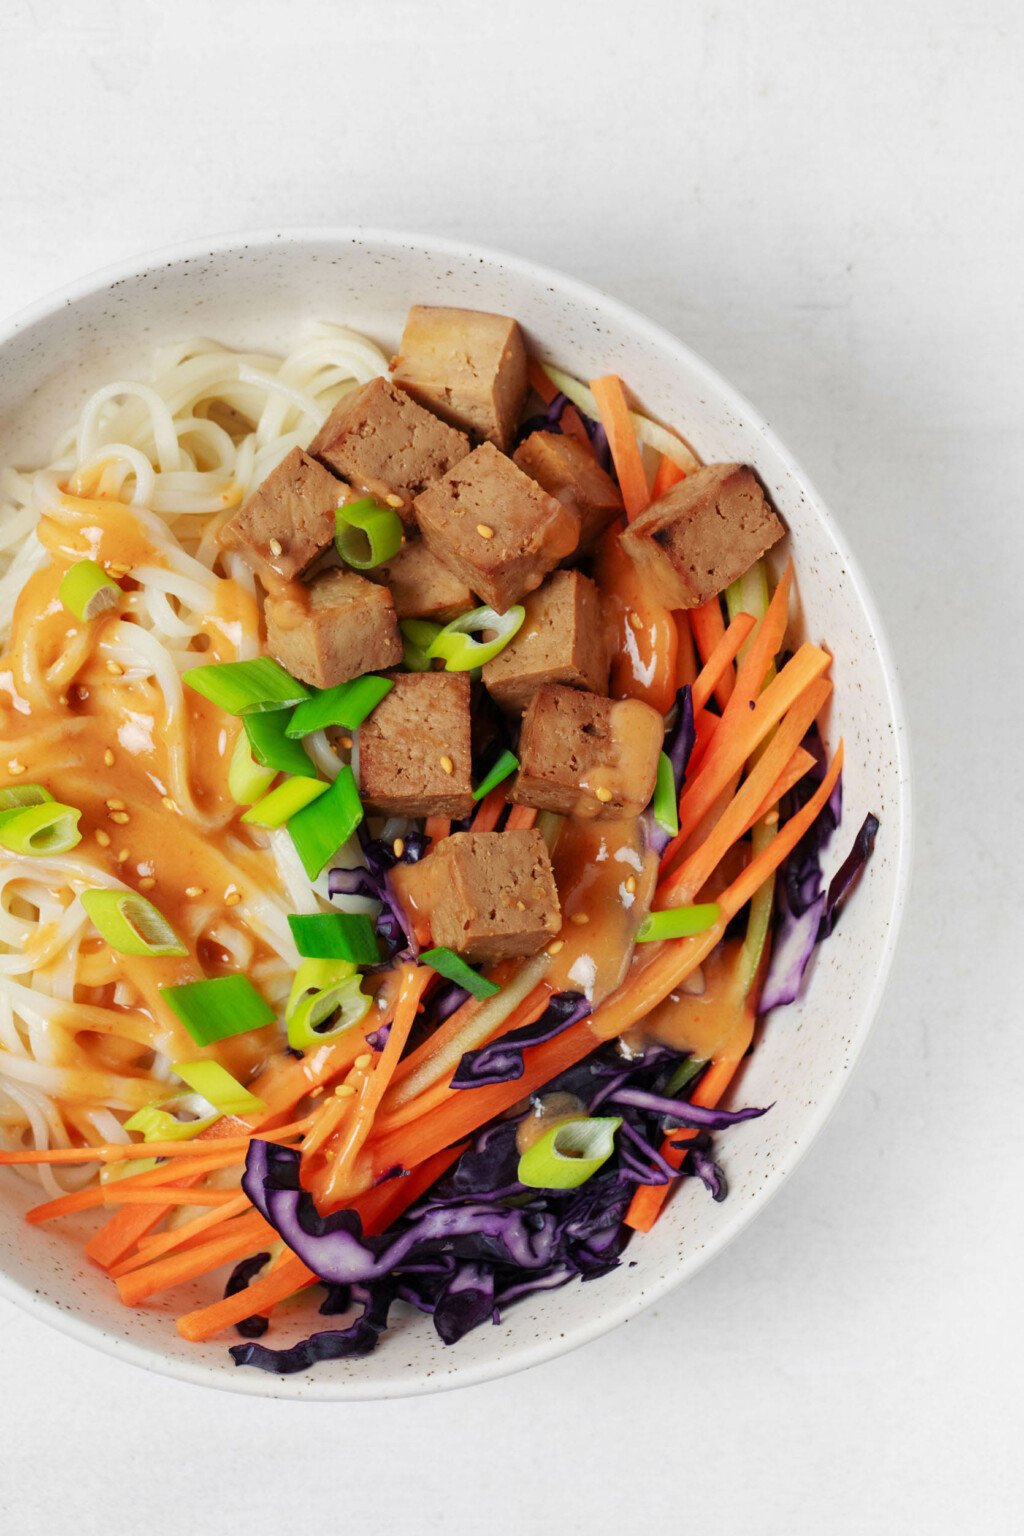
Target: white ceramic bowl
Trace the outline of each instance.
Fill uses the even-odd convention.
[[[111,1284],[88,1265],[68,1223],[30,1230],[20,1220],[33,1191],[11,1172],[0,1178],[0,1291],[53,1325],[127,1360],[181,1379],[254,1394],[325,1399],[414,1394],[483,1381],[559,1355],[621,1323],[699,1270],[752,1220],[806,1151],[837,1102],[874,1019],[890,966],[908,882],[910,834],[907,746],[892,662],[874,607],[841,533],[794,461],[753,408],[684,344],[628,308],[593,289],[522,259],[435,239],[344,229],[283,232],[229,238],[143,257],[55,294],[0,328],[0,464],[44,462],[59,431],[75,418],[85,393],[111,378],[145,372],[151,347],[196,332],[250,348],[284,348],[310,317],[342,321],[392,346],[411,302],[464,305],[516,315],[541,353],[583,378],[614,370],[630,383],[649,413],[681,429],[705,460],[742,460],[755,465],[791,529],[804,633],[834,653],[835,697],[829,736],[846,740],[844,847],[868,809],[882,818],[876,852],[835,936],[817,955],[806,999],[770,1023],[743,1073],[738,1095],[744,1103],[775,1103],[768,1117],[732,1128],[720,1144],[731,1187],[728,1201],[715,1205],[695,1182],[686,1181],[651,1234],[631,1243],[626,1264],[596,1284],[573,1285],[513,1308],[499,1327],[481,1327],[452,1349],[440,1344],[427,1319],[398,1319],[373,1356],[282,1379],[232,1365],[224,1338],[198,1348],[181,1341],[172,1323],[183,1299],[145,1310],[123,1309]]]

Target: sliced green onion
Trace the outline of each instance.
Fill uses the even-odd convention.
[[[392,558],[400,549],[403,538],[403,526],[401,520],[394,511],[380,506],[371,498],[367,497],[343,504],[337,508],[335,546],[342,559],[357,570],[369,570]]]
[[[394,686],[392,680],[369,674],[338,686],[318,692],[312,698],[298,706],[291,717],[285,733],[291,738],[299,738],[321,729],[337,726],[349,730],[357,729]]]
[[[151,1170],[157,1166],[158,1160],[154,1157],[138,1159],[124,1159],[102,1165],[99,1176],[101,1183],[110,1183],[125,1177],[131,1177]]]
[[[420,952],[420,963],[431,967],[447,979],[455,983],[479,999],[489,998],[500,991],[499,986],[483,977],[450,949],[445,947],[437,947]]]
[[[372,1000],[361,992],[359,976],[350,976],[304,997],[292,1010],[287,1023],[288,1041],[294,1050],[307,1050],[336,1039],[364,1019],[371,1008]]]
[[[314,765],[300,742],[289,738],[287,730],[291,717],[290,710],[275,710],[244,717],[243,724],[252,754],[258,764],[294,775],[315,777]]]
[[[276,1016],[274,1011],[246,977],[238,973],[159,989],[163,998],[197,1044],[203,1046],[260,1028],[272,1022]]]
[[[81,811],[52,800],[0,814],[0,846],[20,855],[41,856],[67,853],[81,842],[81,833],[77,830]]]
[[[658,759],[656,786],[652,802],[652,811],[656,823],[671,836],[675,836],[679,830],[678,807],[673,766],[667,754],[661,752]]]
[[[257,763],[253,756],[247,734],[241,729],[236,740],[228,769],[228,789],[234,801],[241,805],[252,805],[266,794],[277,774],[277,770]]]
[[[579,1187],[595,1174],[613,1154],[615,1146],[615,1134],[622,1123],[621,1117],[593,1117],[563,1120],[539,1137],[520,1157],[517,1175],[519,1182],[531,1188],[546,1189],[569,1189]]]
[[[219,1114],[188,1120],[179,1120],[166,1109],[151,1104],[143,1107],[124,1122],[125,1129],[141,1133],[146,1142],[178,1141],[192,1139],[211,1126],[220,1118]]]
[[[273,828],[282,826],[298,813],[328,791],[329,785],[322,780],[296,775],[287,779],[244,813],[241,818],[243,823]]]
[[[519,760],[512,751],[504,750],[491,769],[474,791],[472,796],[476,800],[480,800],[519,768]]]
[[[54,797],[43,786],[36,784],[19,784],[0,787],[0,815],[45,803],[53,803]]]
[[[739,578],[728,587],[725,594],[728,615],[730,623],[740,612],[746,612],[759,621],[764,617],[770,602],[770,595],[768,569],[765,559],[757,561]],[[738,651],[738,661],[743,662],[753,641],[754,633],[750,633]],[[761,686],[768,686],[769,676]]]
[[[636,934],[636,943],[648,942],[694,936],[702,933],[713,927],[720,917],[720,909],[717,903],[708,903],[667,909],[653,912],[644,920]]]
[[[446,671],[468,671],[484,665],[500,653],[518,631],[525,618],[525,608],[514,604],[504,615],[499,615],[493,608],[482,606],[461,615],[444,626],[427,649],[426,654],[430,659],[443,658]],[[473,638],[475,633],[483,630],[496,631],[492,639],[484,641]]]
[[[431,621],[420,619],[408,619],[400,622],[400,628],[403,638],[404,664],[409,671],[420,672],[431,670],[432,662],[428,653],[431,645],[441,631],[442,626]]]
[[[59,586],[59,597],[62,604],[80,620],[90,621],[116,606],[122,594],[122,589],[111,579],[97,562],[88,559],[77,562],[68,569]]]
[[[182,673],[182,680],[193,689],[230,714],[245,716],[270,711],[282,711],[309,698],[309,690],[270,657],[262,656],[248,661],[209,664],[189,669]]]
[[[376,964],[380,957],[374,926],[370,917],[364,914],[333,912],[327,913],[289,915],[288,921],[299,954],[306,958],[350,961],[358,965]]]
[[[313,881],[317,878],[328,861],[353,833],[363,818],[363,810],[351,766],[344,765],[328,792],[294,816],[288,823],[288,831],[308,877]]]
[[[260,1112],[266,1109],[265,1102],[252,1093],[240,1083],[218,1061],[179,1062],[172,1065],[172,1070],[213,1107],[223,1115],[239,1116]]]
[[[122,954],[152,957],[183,956],[189,952],[160,911],[147,898],[130,891],[93,888],[81,891],[81,901],[90,919],[100,934],[113,949]]]
[[[356,974],[356,966],[351,962],[335,960],[307,959],[301,961],[294,977],[285,1013],[286,1022],[290,1021],[297,1008],[312,995],[350,979]]]
[[[664,1097],[675,1097],[699,1075],[708,1064],[706,1059],[695,1056],[691,1056],[681,1063],[670,1078],[664,1090]]]

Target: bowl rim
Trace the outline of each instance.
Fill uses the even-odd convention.
[[[483,244],[368,225],[302,225],[246,229],[159,246],[96,268],[0,318],[0,350],[34,324],[156,266],[196,261],[239,249],[315,243],[376,244],[425,251],[508,269],[531,281],[542,281],[581,306],[597,306],[660,349],[676,354],[776,455],[828,529],[866,619],[877,652],[894,729],[898,824],[893,847],[894,891],[879,960],[850,1042],[846,1068],[823,1095],[800,1138],[775,1164],[771,1179],[746,1202],[713,1241],[653,1283],[638,1297],[629,1297],[564,1333],[517,1346],[514,1337],[502,1358],[455,1369],[443,1375],[409,1371],[407,1379],[361,1385],[358,1379],[285,1377],[220,1368],[204,1362],[169,1357],[151,1346],[135,1343],[65,1310],[0,1269],[0,1296],[80,1342],[160,1375],[218,1390],[251,1396],[314,1401],[351,1401],[409,1397],[473,1386],[506,1377],[574,1351],[638,1316],[708,1264],[740,1235],[794,1172],[835,1111],[874,1026],[888,984],[908,902],[913,862],[913,794],[908,720],[895,656],[869,587],[839,523],[793,455],[748,398],[681,338],[618,298],[546,264]]]

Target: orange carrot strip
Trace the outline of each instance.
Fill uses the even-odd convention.
[[[719,598],[715,596],[704,603],[689,610],[691,624],[698,652],[704,666],[725,637],[725,626]],[[735,681],[735,673],[730,662],[721,669],[714,689],[715,695],[723,710],[728,703]]]
[[[535,358],[530,357],[528,361],[527,374],[529,385],[545,405],[550,405],[555,398],[559,391],[542,366]]]
[[[353,1201],[352,1208],[359,1212],[364,1235],[378,1235],[386,1231],[454,1162],[466,1148],[468,1142],[464,1141],[457,1145],[444,1149],[426,1160],[403,1177],[390,1179],[368,1191]]]
[[[744,833],[778,804],[786,793],[796,785],[815,765],[815,757],[804,748],[798,747],[784,770],[744,828]]]
[[[493,831],[497,825],[506,802],[507,783],[502,782],[487,793],[476,810],[469,830],[475,833]]]
[[[231,1153],[193,1160],[191,1166],[168,1167],[162,1164],[158,1168],[126,1178],[113,1187],[148,1190],[153,1187],[165,1188],[173,1183],[179,1185],[185,1176],[191,1174],[200,1176],[214,1169],[226,1167],[240,1160],[236,1154]],[[32,1225],[102,1206],[108,1186],[97,1183],[82,1190],[59,1197],[32,1208],[26,1214],[26,1220]]]
[[[514,805],[511,809],[506,824],[506,830],[528,830],[535,824],[538,812],[535,807],[524,805]]]
[[[117,1279],[116,1283],[121,1300],[127,1305],[137,1305],[160,1292],[192,1280],[223,1264],[245,1256],[268,1235],[276,1239],[276,1233],[256,1210],[235,1221],[233,1231],[199,1246],[174,1253]]]
[[[574,406],[570,402],[563,411],[560,420],[560,427],[563,434],[574,438],[587,448],[593,456],[593,448],[585,426],[580,415]]]
[[[722,632],[718,640],[705,657],[702,649],[702,669],[693,684],[693,704],[695,716],[704,709],[713,693],[722,703],[720,687],[724,679],[728,679],[725,685],[728,695],[732,693],[735,681],[735,675],[732,670],[732,662],[756,623],[754,617],[746,613],[739,613]]]
[[[226,1230],[231,1218],[246,1213],[251,1203],[245,1192],[238,1192],[232,1201],[219,1208],[213,1208],[173,1229],[140,1239],[136,1253],[111,1268],[110,1273],[115,1278],[201,1237],[211,1229],[223,1224]]]
[[[107,1163],[154,1157],[162,1160],[176,1158],[194,1158],[212,1143],[217,1152],[236,1150],[244,1152],[252,1133],[247,1131],[246,1136],[224,1136],[204,1135],[189,1141],[115,1143],[77,1148],[64,1148],[0,1153],[0,1164],[78,1163],[92,1161]],[[267,1136],[278,1140],[301,1132],[305,1127],[304,1120],[267,1131]]]
[[[425,820],[425,834],[430,843],[434,846],[450,834],[451,826],[450,818],[438,815],[430,815]]]
[[[590,381],[590,387],[595,399],[602,423],[605,428],[628,520],[632,520],[647,508],[650,500],[650,493],[645,470],[621,379],[613,373]]]
[[[651,491],[651,500],[657,500],[675,485],[685,478],[686,472],[664,453],[660,458]]]
[[[169,1205],[223,1207],[232,1201],[235,1192],[229,1189],[178,1189],[165,1187],[149,1190],[136,1190],[120,1189],[114,1185],[104,1187],[102,1204],[107,1205],[150,1205],[162,1203]]]
[[[697,676],[696,654],[688,611],[680,609],[672,611],[677,633],[676,690],[686,685],[693,685]]]
[[[638,1186],[624,1217],[625,1224],[637,1231],[646,1232],[651,1230],[672,1187],[669,1182],[658,1185]],[[742,1057],[716,1060],[707,1070],[692,1094],[692,1103],[710,1109],[716,1106],[726,1090],[742,1060]],[[675,1169],[682,1169],[687,1153],[686,1147],[673,1146],[673,1142],[692,1140],[698,1133],[693,1130],[685,1131],[679,1130],[666,1137],[660,1149],[662,1155]]]
[[[177,1331],[190,1342],[203,1342],[250,1315],[265,1314],[275,1305],[318,1277],[295,1256],[291,1255],[264,1277],[256,1280],[243,1291],[178,1318]]]

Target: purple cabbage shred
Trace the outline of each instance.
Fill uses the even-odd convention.
[[[549,1041],[589,1014],[592,1009],[583,994],[568,991],[554,995],[544,1012],[533,1023],[512,1031],[480,1049],[464,1053],[451,1080],[451,1088],[462,1089],[512,1081],[522,1076],[524,1069],[523,1049]]]

